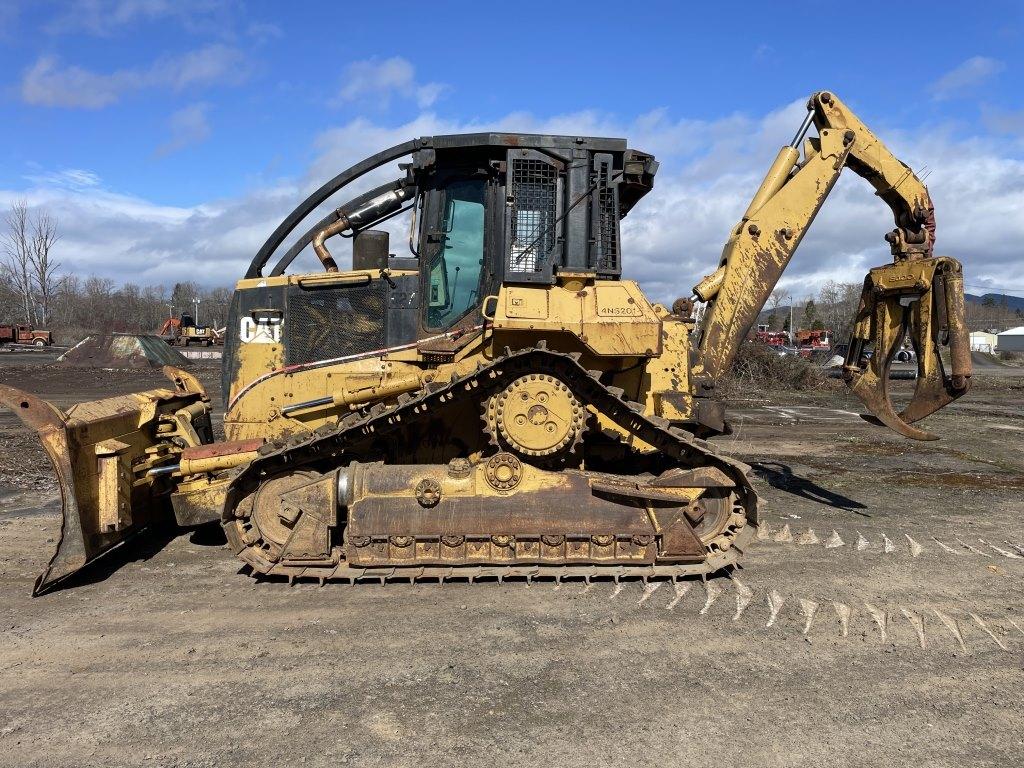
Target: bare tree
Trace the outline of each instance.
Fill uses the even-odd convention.
[[[51,321],[51,304],[58,280],[55,272],[61,265],[50,256],[53,247],[59,239],[57,228],[57,220],[44,211],[40,211],[32,222],[32,246],[30,257],[32,282],[39,311],[37,320],[45,325]]]
[[[771,309],[768,321],[771,330],[775,330],[775,325],[777,317],[777,311],[782,302],[789,294],[783,289],[777,288],[770,293],[767,303]]]
[[[7,229],[0,237],[4,254],[4,260],[1,266],[3,273],[18,295],[22,305],[23,321],[34,322],[32,263],[33,243],[28,205],[23,199],[13,203],[6,218]]]
[[[52,257],[52,250],[59,238],[56,220],[43,210],[33,216],[26,201],[20,200],[13,204],[6,218],[7,229],[0,237],[4,256],[0,269],[19,296],[24,321],[46,324],[50,321],[52,298],[58,283],[56,272],[60,265]]]
[[[849,332],[858,306],[861,286],[853,283],[842,283],[830,280],[822,285],[818,297],[818,312],[824,323],[826,328],[832,331],[835,338],[844,338]]]

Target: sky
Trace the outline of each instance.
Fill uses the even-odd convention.
[[[210,287],[232,285],[271,231],[307,194],[340,170],[370,154],[415,136],[494,129],[624,137],[662,162],[654,189],[623,222],[624,271],[657,300],[672,301],[715,267],[723,245],[779,148],[792,138],[812,91],[833,90],[904,160],[926,179],[937,208],[937,252],[961,259],[970,292],[1024,293],[1024,2],[860,2],[850,8],[817,2],[745,3],[478,2],[283,3],[234,0],[0,1],[0,209],[20,198],[57,216],[62,236],[55,253],[65,271],[148,285],[191,279]],[[882,235],[892,227],[891,213],[850,171],[840,181],[780,283],[800,299],[828,279],[860,283],[866,270],[891,259]]]

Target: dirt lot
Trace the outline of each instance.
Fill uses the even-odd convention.
[[[683,764],[750,765],[1020,766],[1024,760],[1024,378],[980,378],[975,393],[928,422],[943,440],[914,444],[863,422],[851,397],[833,391],[734,402],[735,434],[718,442],[757,469],[767,523],[741,570],[729,578],[644,589],[637,583],[564,584],[317,586],[254,581],[242,574],[215,530],[176,531],[148,537],[75,586],[35,600],[28,593],[57,536],[58,502],[41,450],[8,412],[0,415],[0,764],[14,766],[495,765],[615,766]],[[0,358],[0,382],[25,387],[61,404],[160,384],[160,374],[59,370],[38,356]],[[199,369],[214,390],[217,370]]]

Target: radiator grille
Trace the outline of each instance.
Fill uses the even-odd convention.
[[[288,289],[288,306],[285,324],[286,364],[306,363],[377,350],[386,346],[387,288],[384,281],[376,280],[366,285],[326,288],[309,290],[296,286]]]
[[[508,270],[512,272],[527,273],[542,271],[550,260],[556,244],[557,170],[551,163],[539,159],[513,157],[510,161],[508,188],[513,201],[511,216],[511,241]]]

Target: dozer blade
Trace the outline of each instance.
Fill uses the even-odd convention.
[[[937,435],[910,425],[946,406],[969,390],[971,371],[968,334],[966,327],[961,266],[956,260],[945,257],[900,262],[871,270],[866,280],[844,367],[844,378],[875,419],[908,438],[920,440],[936,440]],[[914,394],[908,406],[897,415],[888,390],[889,372],[893,358],[908,334],[917,356],[918,376]],[[940,351],[941,346],[949,347],[951,373],[947,375]],[[875,348],[871,358],[864,366],[861,357],[867,343]]]
[[[149,470],[173,462],[178,445],[212,441],[207,394],[197,380],[187,372],[168,366],[163,370],[175,384],[175,389],[157,389],[75,405],[66,412],[39,398],[12,387],[0,386],[0,403],[16,414],[25,425],[35,431],[54,468],[60,489],[62,508],[61,528],[56,548],[46,568],[35,581],[33,595],[39,595],[135,534],[168,511],[167,494],[172,489],[168,478],[149,474]]]

